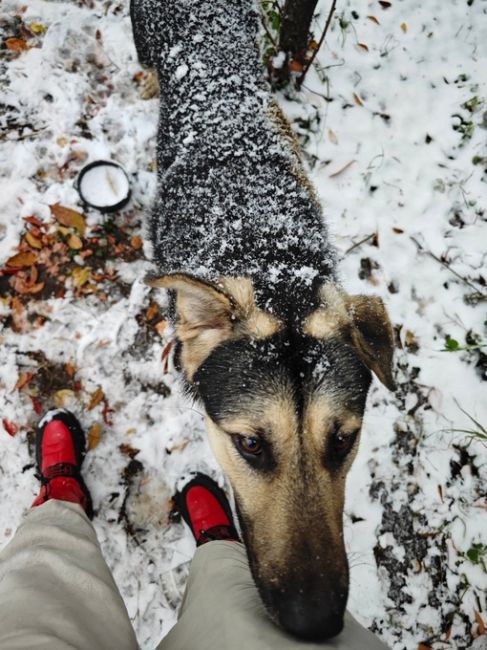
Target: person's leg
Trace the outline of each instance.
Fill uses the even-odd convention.
[[[11,542],[0,554],[0,649],[5,650],[58,650],[72,648],[79,650],[134,650],[138,647],[125,606],[103,557],[93,528],[85,511],[91,503],[86,485],[77,479],[84,452],[84,438],[77,422],[64,412],[57,412],[49,419],[42,421],[39,428],[38,469],[42,484],[41,492]]]
[[[197,478],[189,492],[187,488],[176,496],[176,502],[185,520],[189,524],[199,546],[192,562],[185,593],[178,617],[178,622],[158,646],[158,650],[255,650],[310,650],[314,648],[334,648],[338,650],[384,650],[387,646],[354,619],[350,614],[346,613],[344,630],[338,637],[319,644],[302,642],[287,634],[270,620],[264,608],[251,574],[244,546],[236,540],[237,535],[232,522],[228,520],[229,507],[223,492],[211,481],[208,487],[213,488],[213,501],[204,492],[204,487]],[[215,498],[224,504],[219,511],[214,505]]]

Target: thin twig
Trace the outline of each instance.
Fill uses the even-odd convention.
[[[428,255],[440,264],[447,269],[459,279],[476,292],[480,293],[477,286],[476,286],[453,269],[451,267],[448,263],[444,261],[440,258],[430,251],[424,248],[414,237],[410,236],[410,238],[415,244],[420,252]]]
[[[357,248],[368,241],[374,237],[376,233],[374,232],[369,235],[360,241],[354,244],[349,248],[345,251],[344,255],[348,255],[351,251]]]
[[[275,40],[271,34],[266,24],[266,17],[264,13],[263,12],[261,18],[262,18],[261,22],[263,26],[265,32],[271,43],[276,51],[277,53],[278,48],[277,44]]]
[[[330,25],[336,6],[337,0],[333,0],[327,19],[326,23],[320,38],[317,46],[308,62],[305,67],[301,76],[297,81],[297,85],[298,89],[300,88],[308,71],[312,64],[320,48],[323,43]]]

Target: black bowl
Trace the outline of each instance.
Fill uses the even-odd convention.
[[[105,213],[110,213],[118,211],[126,205],[130,199],[131,194],[129,177],[123,168],[118,164],[111,161],[101,160],[97,160],[86,165],[79,173],[75,182],[75,186],[84,204]],[[92,200],[87,199],[83,191],[83,179],[86,183],[86,174],[96,168],[102,168],[102,167],[118,169],[122,174],[127,184],[127,190],[123,194],[122,198],[116,197],[116,202],[107,204],[106,199],[97,204]]]

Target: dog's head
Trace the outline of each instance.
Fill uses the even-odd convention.
[[[392,327],[380,298],[344,295],[329,283],[320,288],[319,306],[306,317],[299,332],[257,307],[250,279],[224,279],[215,285],[179,273],[154,281],[152,285],[176,290],[176,333],[181,345],[180,362],[187,379],[205,406],[210,440],[216,456],[232,484],[252,572],[263,601],[273,619],[300,638],[323,639],[340,633],[348,592],[348,567],[343,538],[343,518],[345,478],[357,451],[364,408],[372,370],[387,387],[393,388],[391,369],[393,346]]]

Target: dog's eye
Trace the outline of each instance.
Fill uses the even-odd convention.
[[[272,446],[267,442],[258,437],[238,435],[232,435],[231,438],[237,450],[244,460],[254,469],[264,472],[270,472],[277,466],[272,452]]]
[[[334,449],[337,454],[343,455],[349,451],[354,441],[355,437],[355,433],[347,433],[339,432],[334,435],[333,445]]]
[[[332,469],[339,467],[352,448],[357,437],[358,431],[352,432],[345,432],[338,430],[332,437],[329,443],[328,451],[326,455],[326,459],[325,464]]]
[[[263,450],[263,446],[261,441],[257,438],[244,436],[237,436],[237,446],[246,454],[257,455],[261,454]]]

